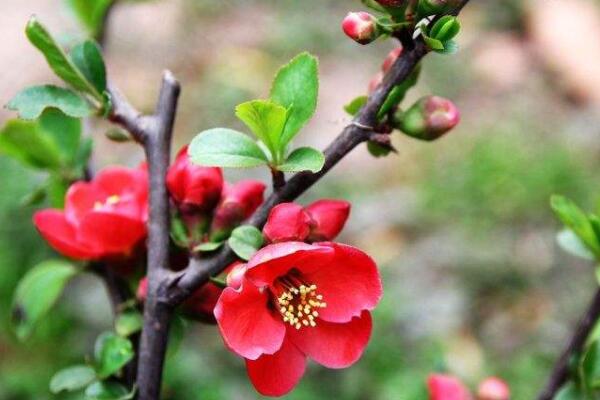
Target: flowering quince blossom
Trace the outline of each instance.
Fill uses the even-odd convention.
[[[220,199],[224,184],[222,170],[216,167],[203,167],[192,164],[187,153],[187,146],[185,146],[179,152],[174,163],[169,169],[167,176],[167,186],[171,196],[182,212],[188,212],[199,211],[204,212],[212,210],[217,204]]]
[[[35,213],[33,220],[36,227],[45,240],[58,252],[73,259],[87,260],[128,257],[145,236],[147,231],[146,224],[148,212],[148,179],[145,165],[135,169],[116,167],[107,168],[100,172],[92,182],[75,182],[66,193],[65,210],[47,209]]]
[[[323,241],[331,241],[341,232],[348,218],[351,206],[347,201],[324,199],[315,202],[304,208],[296,203],[282,203],[273,208],[263,229],[263,233],[268,242],[272,243],[288,241],[306,241],[310,242]]]
[[[269,245],[258,251],[247,264],[240,288],[229,287],[224,290],[214,311],[221,334],[227,347],[237,354],[245,358],[249,377],[256,389],[263,395],[280,396],[290,391],[298,382],[304,373],[307,357],[328,368],[344,368],[350,366],[360,358],[370,338],[372,325],[370,312],[378,303],[382,295],[382,285],[376,265],[370,257],[358,249],[346,245],[329,242],[310,244],[299,242],[283,242]]]
[[[453,376],[441,374],[433,374],[428,377],[427,384],[429,391],[429,400],[472,400],[472,397],[465,385],[460,380]],[[477,400],[510,400],[510,390],[507,384],[502,380],[496,377],[489,377],[480,383],[477,393]]]

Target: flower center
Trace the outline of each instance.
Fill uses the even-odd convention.
[[[107,198],[104,202],[96,201],[94,205],[94,210],[98,210],[104,207],[105,206],[111,206],[119,203],[120,201],[120,196],[116,195],[112,195]]]
[[[283,289],[281,293],[277,298],[278,307],[284,322],[298,329],[304,326],[316,327],[316,319],[319,316],[318,309],[324,308],[328,305],[323,301],[323,296],[317,293],[317,286],[314,284],[308,284],[294,277],[287,276],[278,280],[278,282]]]

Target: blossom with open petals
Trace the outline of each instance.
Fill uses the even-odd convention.
[[[279,396],[289,392],[298,382],[304,373],[307,356],[323,366],[331,368],[344,368],[350,366],[360,358],[370,338],[372,325],[370,312],[378,303],[382,294],[381,280],[375,263],[368,255],[353,247],[335,243],[308,244],[299,242],[285,242],[269,245],[257,252],[248,263],[242,285],[238,290],[230,287],[224,290],[215,308],[215,315],[222,336],[227,347],[237,354],[245,358],[248,374],[256,389],[263,395]]]
[[[77,182],[70,187],[67,193],[64,210],[48,209],[36,212],[33,219],[36,227],[45,240],[58,252],[73,259],[88,260],[130,256],[133,250],[146,236],[146,223],[148,212],[148,183],[147,172],[145,168],[130,169],[121,167],[113,167],[102,170],[92,182]]]

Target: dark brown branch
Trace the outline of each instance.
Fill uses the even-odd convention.
[[[148,263],[147,267],[148,287],[144,310],[144,324],[140,342],[137,381],[139,400],[158,400],[160,396],[162,373],[168,338],[168,333],[173,309],[162,301],[164,288],[162,284],[169,265],[169,200],[166,185],[166,176],[170,161],[170,147],[180,88],[179,84],[170,72],[165,72],[155,114],[150,117],[143,117],[142,121],[147,121],[142,134],[149,172],[150,195],[149,200],[150,211],[148,229]]]
[[[567,346],[557,361],[549,378],[544,388],[538,397],[538,400],[552,400],[560,389],[567,381],[569,377],[569,366],[571,358],[581,352],[589,335],[594,328],[596,323],[600,317],[600,289],[598,289],[595,294],[591,303],[581,320],[579,322],[571,338],[570,338]]]
[[[109,115],[109,120],[114,123],[120,125],[131,134],[135,141],[143,145],[152,124],[151,116],[144,116],[129,103],[116,87],[109,83],[109,92],[113,106],[110,114]]]
[[[366,104],[355,118],[327,148],[324,152],[326,159],[323,169],[317,173],[303,172],[295,174],[286,184],[275,191],[261,206],[251,218],[248,223],[260,228],[264,225],[270,210],[277,204],[295,199],[303,193],[322,177],[354,148],[369,139],[377,122],[377,114],[383,103],[393,88],[407,78],[428,50],[422,40],[417,40],[412,48],[403,52],[391,69],[380,86],[369,98]],[[235,259],[235,255],[228,246],[224,246],[222,250],[211,258],[207,259],[192,258],[189,265],[183,273],[172,273],[172,281],[169,285],[169,295],[168,302],[173,305],[177,305],[193,292],[197,288],[208,281],[209,277],[219,274]]]

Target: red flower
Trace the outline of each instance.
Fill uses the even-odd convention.
[[[131,169],[115,167],[102,170],[92,182],[77,182],[70,187],[67,193],[64,211],[53,209],[39,211],[34,216],[34,224],[44,238],[56,251],[70,258],[85,260],[129,256],[134,248],[146,235],[148,180],[145,168]]]
[[[449,375],[437,374],[433,374],[428,377],[427,382],[429,393],[429,400],[471,400],[471,396],[468,390],[459,379]]]
[[[510,390],[508,385],[502,380],[496,377],[489,377],[479,384],[477,395],[479,400],[510,400]]]
[[[262,204],[265,187],[265,184],[259,181],[249,180],[245,180],[232,185],[225,183],[221,200],[215,211],[211,229],[211,240],[221,240],[228,235],[231,230],[237,226],[244,220],[251,216],[258,207]]]
[[[220,168],[212,167],[203,167],[192,164],[189,159],[187,152],[187,146],[185,146],[179,152],[174,163],[169,169],[167,176],[167,186],[172,197],[182,211],[186,212],[198,210],[206,212],[211,210],[216,206],[219,201],[223,187],[223,176]]]
[[[249,377],[260,394],[276,396],[289,392],[303,376],[307,356],[328,368],[342,368],[350,366],[360,358],[371,334],[371,312],[381,298],[382,288],[379,274],[373,260],[360,250],[342,244],[322,243],[313,245],[297,242],[287,242],[270,245],[262,249],[249,261],[241,289],[225,288],[215,309],[215,316],[225,343],[232,351],[245,358]]]
[[[263,232],[268,242],[274,243],[288,241],[306,241],[310,242],[323,241],[331,241],[341,232],[349,215],[350,209],[350,203],[344,201],[323,199],[319,200],[304,208],[294,203],[282,203],[272,209],[264,226]]]

